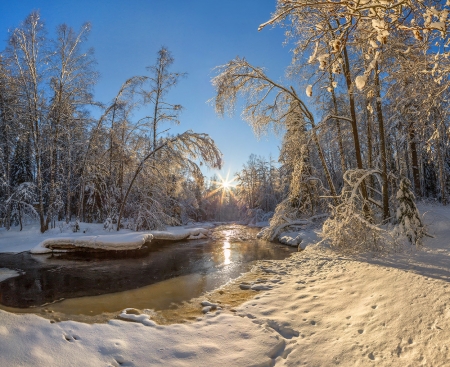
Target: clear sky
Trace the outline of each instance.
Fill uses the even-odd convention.
[[[171,51],[175,61],[171,71],[187,72],[188,76],[169,94],[167,101],[182,105],[185,109],[181,116],[181,126],[172,126],[170,132],[175,133],[191,129],[197,132],[207,133],[214,139],[224,155],[224,167],[221,173],[225,176],[228,171],[232,174],[240,169],[251,153],[277,159],[280,140],[270,134],[257,139],[248,125],[241,119],[239,109],[233,118],[220,118],[216,116],[213,106],[205,102],[214,96],[214,90],[210,83],[214,67],[223,64],[237,56],[246,57],[251,64],[265,67],[272,79],[283,79],[285,68],[289,65],[291,57],[288,46],[283,46],[284,34],[281,28],[268,28],[258,33],[258,26],[269,19],[275,8],[276,0],[57,0],[0,0],[0,49],[4,49],[8,35],[8,30],[17,27],[32,10],[39,10],[50,37],[58,24],[65,23],[77,30],[86,20],[92,24],[92,31],[89,38],[89,46],[94,48],[100,78],[95,90],[96,100],[106,103],[112,100],[123,82],[130,76],[146,74],[145,67],[155,63],[157,51],[164,45]],[[204,171],[209,176],[215,171]]]

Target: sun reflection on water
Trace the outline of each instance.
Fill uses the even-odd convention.
[[[231,251],[230,247],[231,247],[229,242],[228,241],[224,241],[223,249],[224,259],[224,265],[227,265],[231,263]]]

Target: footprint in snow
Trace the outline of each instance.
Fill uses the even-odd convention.
[[[276,321],[272,320],[267,320],[267,326],[271,328],[280,334],[283,338],[288,339],[292,339],[293,337],[297,337],[299,336],[299,332],[295,330],[290,327],[281,324]]]
[[[64,339],[69,342],[73,342],[79,340],[80,340],[79,336],[75,334],[73,335],[63,334]]]
[[[114,358],[113,366],[117,367],[122,366],[134,366],[134,364],[133,363],[128,361],[121,355],[116,355]]]

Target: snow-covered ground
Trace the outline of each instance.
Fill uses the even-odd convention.
[[[262,274],[258,284],[267,291],[253,292],[256,297],[236,308],[235,315],[225,309],[207,313],[198,321],[192,323],[158,326],[145,315],[136,316],[137,323],[113,320],[106,324],[91,325],[70,321],[54,323],[34,315],[17,315],[0,311],[0,366],[259,366],[448,366],[450,359],[448,343],[450,339],[450,302],[448,289],[450,277],[450,208],[439,206],[421,206],[429,232],[436,237],[425,240],[425,250],[381,257],[363,256],[356,258],[341,256],[326,248],[313,245],[283,261],[261,261],[257,268]]]

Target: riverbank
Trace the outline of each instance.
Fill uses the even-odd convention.
[[[380,257],[367,255],[354,258],[339,255],[329,249],[312,245],[284,260],[259,262],[256,270],[264,275],[255,281],[262,291],[247,290],[255,296],[232,311],[215,309],[189,324],[159,325],[152,320],[151,313],[135,315],[136,322],[113,320],[106,324],[91,325],[69,321],[54,323],[34,315],[17,315],[0,311],[0,365],[45,366],[64,366],[69,361],[75,366],[212,366],[335,366],[446,366],[450,357],[447,343],[450,338],[450,301],[448,295],[450,275],[450,209],[442,206],[420,206],[429,231],[435,237],[426,239],[424,250]],[[217,300],[210,298],[211,304]]]
[[[199,239],[208,237],[208,230],[214,227],[215,224],[208,222],[176,227],[168,227],[163,231],[143,231],[137,232],[126,229],[122,229],[118,231],[105,229],[103,224],[99,223],[80,223],[79,228],[75,233],[73,230],[74,223],[59,222],[55,228],[50,229],[44,233],[40,232],[38,224],[34,224],[25,226],[23,231],[19,231],[19,228],[14,226],[8,231],[3,228],[0,229],[0,253],[17,253],[28,251],[38,254],[43,253],[47,253],[59,250],[63,252],[78,247],[78,249],[107,250],[115,251],[120,250],[133,250],[138,249],[144,245],[156,240],[177,241],[184,239]]]

